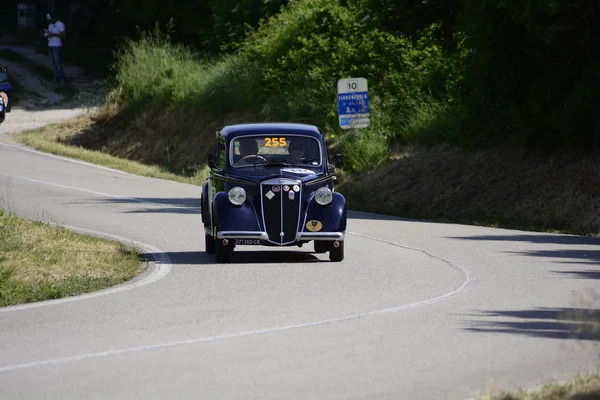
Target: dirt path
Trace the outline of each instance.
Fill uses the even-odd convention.
[[[81,69],[65,64],[65,73],[69,86],[74,91],[69,95],[59,92],[53,83],[44,79],[18,62],[5,60],[0,57],[0,65],[8,67],[9,75],[20,84],[24,93],[15,93],[15,97],[19,97],[18,104],[14,105],[11,112],[6,114],[6,120],[0,126],[0,140],[11,140],[24,131],[37,128],[49,124],[75,118],[83,114],[91,112],[101,105],[107,92],[105,85],[88,77]],[[35,49],[27,47],[2,45],[0,49],[6,49],[19,53],[42,66],[51,69],[51,62],[48,56],[36,53]]]

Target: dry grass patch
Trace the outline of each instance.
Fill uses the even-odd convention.
[[[541,388],[533,390],[521,390],[513,392],[501,392],[491,393],[477,399],[480,400],[595,400],[600,399],[600,375],[591,375],[579,376],[569,382],[553,383],[545,385]]]
[[[50,125],[27,132],[19,138],[19,142],[30,147],[44,152],[80,160],[138,175],[199,185],[205,181],[207,173],[207,167],[196,170],[193,174],[186,176],[173,173],[158,165],[148,165],[137,161],[125,159],[113,154],[105,147],[88,149],[82,145],[71,145],[73,138],[84,134],[95,135],[102,135],[115,128],[111,125],[109,115],[105,110],[97,113],[87,115],[68,121]]]
[[[349,208],[413,218],[531,230],[564,232],[594,236],[600,236],[600,155],[565,154],[545,157],[510,148],[500,148],[469,153],[453,149],[439,148],[426,150],[414,149],[398,156],[387,165],[372,173],[350,177],[339,190],[348,197]]]
[[[44,223],[25,220],[0,211],[0,306],[10,305],[70,296],[102,289],[129,280],[142,271],[143,265],[138,254],[121,243],[80,235],[59,227],[54,227]]]
[[[253,117],[242,113],[231,114],[225,118],[216,119],[187,107],[183,107],[170,109],[160,105],[151,106],[141,114],[134,116],[130,111],[110,102],[99,111],[70,121],[50,125],[28,132],[19,139],[21,143],[39,150],[59,155],[78,159],[139,175],[199,185],[204,183],[208,174],[206,159],[209,152],[213,150],[216,131],[226,124],[249,121]]]

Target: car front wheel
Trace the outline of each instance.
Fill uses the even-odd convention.
[[[224,244],[222,239],[215,239],[215,258],[217,263],[225,263],[229,261],[231,253],[233,252],[233,242],[230,241],[228,244]]]
[[[329,257],[331,261],[333,261],[338,262],[343,260],[344,258],[344,241],[338,241],[340,242],[335,242],[339,245],[336,248],[335,244],[332,244],[329,254]]]
[[[206,253],[211,254],[215,254],[215,238],[210,235],[206,233],[205,234],[205,249]]]

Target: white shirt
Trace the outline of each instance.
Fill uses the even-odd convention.
[[[51,33],[55,34],[64,33],[66,29],[64,23],[60,21],[55,22],[57,23],[51,23],[48,28],[48,32]],[[62,42],[62,38],[58,37],[49,37],[48,40],[48,46],[51,47],[61,47],[63,43]]]

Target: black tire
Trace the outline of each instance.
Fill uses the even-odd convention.
[[[206,233],[205,234],[205,250],[207,254],[215,254],[215,245],[216,245],[214,237]]]
[[[344,241],[340,241],[338,247],[332,246],[330,250],[329,257],[331,261],[338,262],[342,261],[344,258]]]
[[[227,245],[222,244],[222,240],[216,239],[215,242],[215,259],[217,263],[225,263],[229,261],[231,253],[233,252],[233,247],[231,242]]]
[[[333,242],[327,241],[321,241],[315,240],[314,243],[314,249],[315,253],[325,253],[331,249],[332,243]]]

